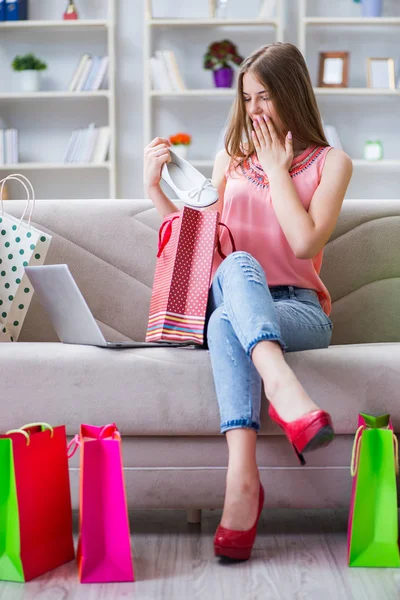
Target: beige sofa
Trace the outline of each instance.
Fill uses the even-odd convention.
[[[131,508],[218,508],[223,506],[227,453],[225,438],[219,434],[219,415],[208,351],[202,350],[156,348],[116,350],[60,344],[38,300],[34,297],[18,344],[0,344],[2,431],[37,420],[66,425],[69,436],[78,432],[81,423],[103,425],[115,420],[123,435],[124,466],[128,500]],[[329,348],[286,354],[286,359],[306,389],[321,407],[331,412],[337,435],[330,447],[307,455],[307,465],[301,468],[283,433],[268,419],[264,398],[258,455],[261,477],[266,490],[266,506],[303,507],[348,507],[351,483],[349,465],[358,412],[391,412],[396,432],[400,430],[400,200],[345,200],[338,224],[326,248],[321,275],[333,298],[331,318],[334,324],[332,344]],[[38,201],[33,221],[54,236],[46,263],[67,263],[108,340],[144,339],[152,284],[159,217],[148,200],[76,201]],[[70,462],[74,507],[78,501],[78,455]],[[5,206],[10,213],[20,217],[24,203],[10,200]]]

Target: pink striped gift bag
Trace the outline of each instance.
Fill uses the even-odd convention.
[[[150,306],[146,342],[161,341],[181,342],[202,345],[204,341],[204,328],[214,254],[216,247],[223,258],[218,235],[219,225],[227,227],[219,222],[219,211],[199,211],[185,206],[181,212],[168,215],[164,220],[159,231],[159,241],[156,266]],[[231,232],[228,230],[234,252],[235,248]]]

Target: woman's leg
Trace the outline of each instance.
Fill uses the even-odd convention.
[[[262,267],[252,256],[244,252],[235,252],[227,257],[217,271],[211,290],[213,300],[216,305],[223,303],[226,315],[247,356],[251,359],[262,379],[266,395],[284,421],[290,421],[318,407],[309,396],[284,358],[284,353],[289,349],[282,336],[279,314],[270,293]],[[305,331],[296,324],[296,313],[291,319],[291,327],[298,330],[298,337],[305,337]],[[292,307],[287,307],[289,313]]]
[[[226,433],[229,451],[227,484],[222,525],[230,529],[245,530],[252,526],[256,518],[259,482],[255,454],[256,436],[259,426],[261,384],[263,379],[268,398],[276,402],[276,408],[285,419],[285,405],[295,406],[300,413],[308,412],[316,406],[306,393],[285,360],[283,352],[288,349],[282,338],[280,323],[285,324],[285,319],[279,319],[279,312],[272,298],[261,266],[248,253],[238,252],[229,256],[218,269],[210,293],[210,312],[213,311],[208,323],[207,337],[221,417],[221,432]],[[296,328],[296,311],[289,326]],[[298,335],[304,338],[305,330],[298,326]],[[291,339],[294,349],[299,342]],[[290,313],[290,306],[284,309]]]
[[[260,374],[264,385],[265,395],[272,404],[282,419],[289,422],[294,420],[311,411],[319,408],[310,397],[298,379],[293,371],[286,362],[280,346],[274,343],[260,341],[254,348],[252,352],[252,359],[257,370]]]
[[[259,487],[259,475],[256,460],[256,440],[259,423],[262,381],[251,360],[244,351],[224,311],[224,306],[220,305],[212,314],[208,322],[207,338],[221,418],[221,432],[226,434],[229,453],[224,509],[220,525],[229,529],[244,531],[252,527],[257,515]]]

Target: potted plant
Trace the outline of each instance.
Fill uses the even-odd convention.
[[[236,45],[229,40],[225,39],[220,42],[215,42],[210,45],[203,59],[203,63],[204,69],[213,71],[214,81],[216,87],[231,87],[233,82],[233,77],[234,71],[231,64],[240,65],[244,59],[238,54]]]
[[[20,91],[25,92],[34,92],[39,90],[40,84],[40,72],[47,68],[47,64],[38,59],[34,54],[30,53],[22,56],[17,55],[14,59],[11,65],[14,71],[19,72],[19,79]]]
[[[181,157],[185,159],[186,158],[189,146],[191,143],[192,139],[190,135],[186,133],[181,132],[170,136],[169,139],[173,147],[173,151]]]

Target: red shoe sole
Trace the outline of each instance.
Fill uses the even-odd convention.
[[[304,452],[309,452],[328,445],[334,439],[334,433],[331,420],[329,417],[323,417],[316,420],[305,429],[301,433],[293,442],[293,444],[300,455]]]
[[[248,548],[233,548],[225,547],[214,545],[214,552],[215,556],[225,557],[230,559],[239,560],[247,560],[251,557],[252,547]]]

